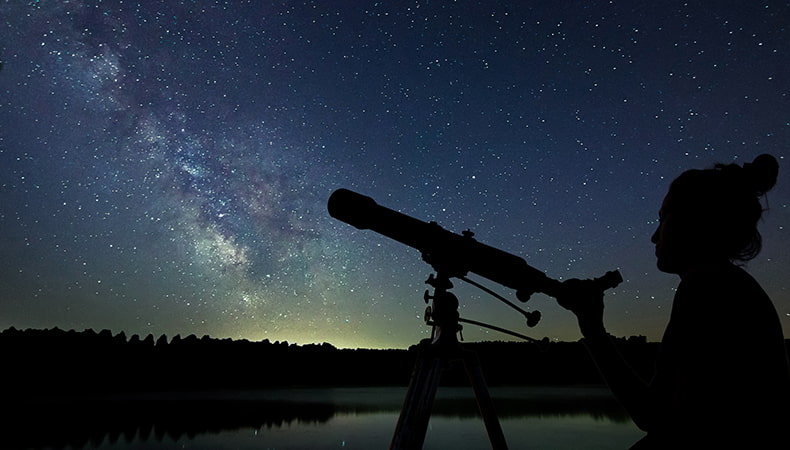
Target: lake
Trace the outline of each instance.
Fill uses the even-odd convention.
[[[374,387],[370,388],[321,388],[283,389],[243,392],[166,395],[162,394],[98,400],[77,404],[72,401],[29,406],[27,411],[16,415],[16,423],[6,428],[0,440],[1,448],[82,448],[114,450],[141,449],[377,449],[389,447],[407,388]],[[490,391],[510,449],[626,449],[642,435],[605,387],[492,387]],[[425,442],[425,449],[478,449],[491,448],[483,422],[478,415],[473,392],[470,387],[441,387],[438,392]]]

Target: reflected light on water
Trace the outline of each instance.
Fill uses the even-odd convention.
[[[94,404],[79,410],[52,407],[23,413],[0,437],[0,448],[59,448],[117,450],[142,449],[199,449],[232,448],[241,450],[266,448],[287,449],[387,448],[395,429],[406,388],[345,388],[341,389],[292,389],[203,395],[199,398],[175,398],[139,399],[135,402]],[[604,388],[492,388],[491,393],[510,449],[580,449],[627,448],[640,438],[640,433]],[[490,448],[483,421],[476,412],[474,395],[470,388],[442,388],[438,392],[425,442],[425,449],[468,449]]]

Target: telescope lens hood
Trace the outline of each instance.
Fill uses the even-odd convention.
[[[359,229],[370,229],[371,225],[371,218],[375,213],[379,206],[372,198],[362,195],[347,189],[341,188],[332,193],[328,200],[327,206],[330,216],[336,219],[349,224]]]

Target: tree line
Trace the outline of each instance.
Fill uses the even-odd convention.
[[[408,386],[419,346],[408,349],[339,349],[327,343],[299,345],[282,342],[238,340],[176,335],[169,339],[165,334],[155,338],[150,334],[144,338],[103,330],[65,331],[57,328],[17,330],[13,327],[0,332],[0,354],[4,359],[3,385],[9,392],[23,395],[60,393],[163,392],[259,389],[277,387]],[[551,342],[545,339],[542,343],[522,342],[488,342],[462,343],[463,347],[478,354],[488,385],[566,385],[603,383],[581,342]],[[650,378],[659,346],[642,336],[617,339],[619,348],[644,378]],[[442,376],[443,384],[469,384],[463,368],[451,366]]]

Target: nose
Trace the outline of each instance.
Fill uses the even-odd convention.
[[[657,244],[659,239],[661,224],[659,224],[652,236],[651,238],[651,242],[654,244]]]

